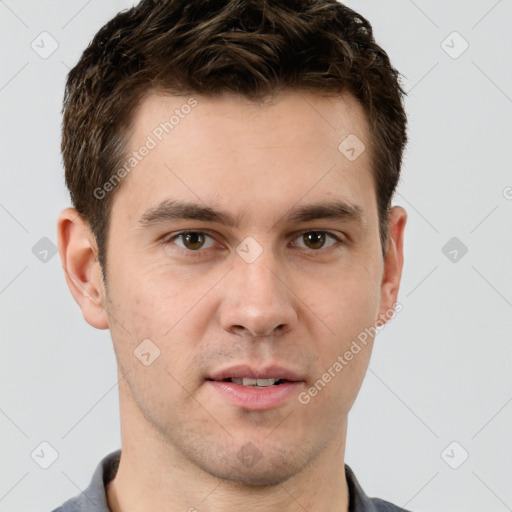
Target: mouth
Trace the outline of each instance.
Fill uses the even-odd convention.
[[[217,382],[231,382],[240,385],[255,388],[266,388],[272,386],[276,386],[291,382],[296,382],[285,379],[269,378],[256,378],[245,377],[241,378],[227,378]],[[206,379],[208,380],[215,381],[214,379]]]
[[[259,368],[247,365],[240,365],[217,371],[207,377],[206,381],[210,389],[224,401],[243,409],[249,410],[260,411],[278,408],[287,402],[305,386],[305,381],[298,372],[281,366],[275,365]]]
[[[276,385],[281,385],[287,382],[292,382],[303,381],[304,379],[298,371],[276,364],[268,365],[264,367],[246,364],[233,366],[215,371],[207,376],[207,380],[223,382],[232,382],[239,385],[265,387]]]

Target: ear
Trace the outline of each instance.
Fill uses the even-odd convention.
[[[95,238],[88,224],[78,213],[75,208],[67,208],[60,213],[57,224],[58,236],[58,248],[67,284],[75,300],[81,309],[84,318],[90,325],[99,329],[108,329],[108,317],[105,308],[105,291],[100,264],[97,259],[98,252]]]
[[[381,286],[381,297],[379,313],[379,317],[377,320],[378,325],[383,325],[393,316],[394,306],[397,301],[404,259],[403,252],[404,233],[407,219],[407,214],[404,208],[396,206],[390,210],[388,218],[388,233],[386,257],[385,256],[383,276]]]

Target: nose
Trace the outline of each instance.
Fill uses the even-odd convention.
[[[293,329],[297,322],[297,298],[293,291],[293,287],[278,266],[271,250],[267,248],[253,263],[249,263],[237,256],[234,266],[224,282],[223,298],[220,308],[220,321],[223,329],[232,334],[249,337],[282,335]]]

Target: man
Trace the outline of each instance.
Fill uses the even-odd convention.
[[[100,30],[67,79],[62,146],[67,181],[74,207],[64,210],[58,218],[59,251],[68,285],[88,324],[111,332],[118,366],[122,449],[103,458],[88,489],[59,508],[59,512],[94,510],[104,512],[245,510],[267,512],[403,511],[384,500],[368,498],[344,458],[348,416],[367,369],[376,331],[394,315],[403,263],[404,208],[389,206],[399,178],[407,124],[398,77],[385,52],[375,43],[369,22],[335,0],[226,0],[220,1],[174,0],[157,2],[147,0],[118,15]]]

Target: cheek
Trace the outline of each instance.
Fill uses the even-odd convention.
[[[211,304],[207,299],[208,292],[216,280],[209,276],[202,279],[195,275],[180,274],[172,270],[169,265],[157,265],[153,264],[125,274],[131,275],[130,279],[123,279],[120,274],[117,281],[112,280],[112,315],[111,329],[118,360],[125,370],[132,368],[140,372],[140,362],[133,354],[143,350],[143,341],[149,347],[149,351],[159,355],[154,364],[159,367],[175,370],[180,381],[188,377],[183,375],[190,364],[190,358],[201,349],[197,345],[204,337],[204,333],[212,314]],[[163,375],[168,379],[171,375]]]
[[[113,313],[118,321],[113,321],[111,329],[118,365],[124,373],[132,395],[142,411],[162,411],[182,406],[181,401],[184,397],[183,388],[190,389],[195,382],[189,375],[190,361],[195,349],[193,340],[198,339],[198,331],[199,327],[190,314],[194,300],[191,293],[187,296],[177,293],[176,287],[171,287],[170,280],[147,278],[141,273],[136,280],[131,280],[124,290],[117,290],[117,305]]]
[[[331,272],[329,278],[323,280],[322,286],[315,287],[315,291],[309,293],[311,308],[325,324],[327,333],[337,340],[341,344],[346,343],[347,339],[356,336],[362,330],[374,323],[380,305],[380,285],[377,273],[360,265],[351,265],[350,267],[346,266],[338,272]]]
[[[145,336],[150,334],[157,337],[161,336],[187,314],[207,291],[208,287],[208,282],[198,279],[196,275],[189,275],[185,272],[177,272],[172,265],[165,263],[144,262],[140,263],[133,262],[127,265],[123,273],[119,272],[113,276],[112,285],[115,306],[118,312],[136,329],[146,331],[141,333]]]
[[[351,406],[359,390],[367,370],[373,344],[372,329],[375,325],[380,299],[379,279],[376,272],[370,272],[361,266],[353,265],[350,269],[346,268],[325,282],[321,292],[317,288],[317,293],[312,297],[311,309],[321,321],[316,321],[319,329],[314,336],[316,348],[315,352],[317,372],[312,392],[322,396],[317,403],[326,401],[332,404],[333,408],[332,414],[337,415],[346,413]]]

